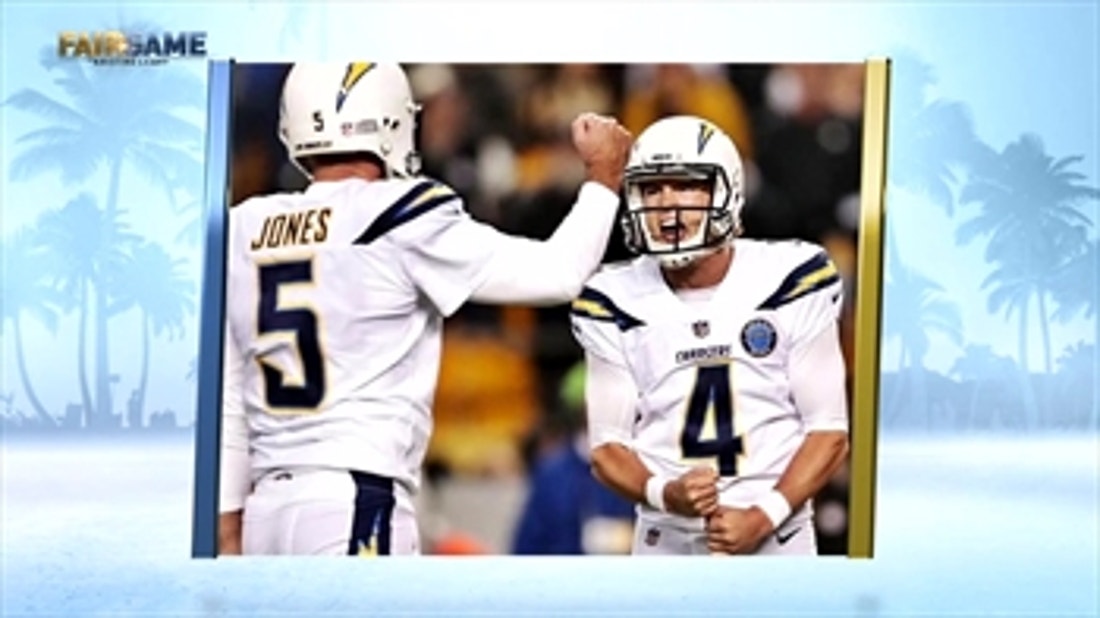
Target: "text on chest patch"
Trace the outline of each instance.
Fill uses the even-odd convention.
[[[675,357],[677,363],[693,363],[717,359],[728,359],[732,357],[733,353],[733,346],[729,344],[721,344],[678,351]]]

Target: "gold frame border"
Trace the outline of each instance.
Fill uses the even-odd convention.
[[[850,487],[848,557],[853,558],[873,558],[878,441],[881,317],[882,313],[884,220],[891,61],[887,58],[874,58],[865,61],[863,133],[861,177],[861,219],[859,231],[857,293],[855,312],[854,372],[850,461],[851,478]]]

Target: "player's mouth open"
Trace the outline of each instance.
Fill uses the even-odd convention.
[[[675,243],[682,240],[686,237],[686,226],[674,220],[672,221],[662,222],[660,225],[660,234],[661,240],[667,243]]]

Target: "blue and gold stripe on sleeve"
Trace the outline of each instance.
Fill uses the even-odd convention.
[[[835,265],[823,250],[790,272],[773,294],[758,306],[758,310],[775,309],[836,283],[839,279],[839,273]]]
[[[618,307],[611,299],[601,292],[586,286],[582,290],[578,298],[573,301],[571,307],[571,312],[573,316],[614,323],[620,330],[624,332],[639,326],[643,326],[644,322],[627,313]]]
[[[365,231],[355,240],[355,244],[369,244],[396,228],[456,198],[457,194],[449,186],[430,180],[423,180],[399,198],[370,224]]]

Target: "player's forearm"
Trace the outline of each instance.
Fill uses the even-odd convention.
[[[220,514],[218,522],[218,555],[240,555],[242,551],[242,513],[240,510]]]
[[[219,512],[224,513],[242,510],[246,497],[251,489],[251,476],[249,452],[249,430],[242,392],[242,376],[243,356],[237,348],[235,339],[227,323],[224,337],[223,368],[220,468],[219,473]]]
[[[584,184],[572,209],[551,237],[544,242],[511,236],[501,243],[499,254],[493,261],[485,280],[470,297],[473,301],[492,304],[507,303],[520,303],[538,305],[550,305],[568,302],[577,296],[584,284],[599,266],[617,213],[619,202],[618,195],[602,184],[590,181]]]
[[[847,458],[848,452],[848,433],[841,431],[809,432],[776,485],[776,489],[786,498],[793,512],[797,510],[821,491]]]
[[[593,450],[591,459],[593,473],[597,480],[622,497],[634,503],[646,503],[645,493],[646,483],[652,475],[634,452],[620,444],[610,443],[601,445]]]
[[[229,410],[224,410],[220,462],[219,487],[219,512],[232,512],[242,509],[246,498],[251,489],[250,466],[248,447],[247,425],[243,415]]]
[[[793,355],[789,372],[793,401],[807,433],[803,443],[792,459],[776,487],[781,497],[773,493],[762,498],[760,504],[774,524],[799,508],[822,489],[846,458],[848,450],[848,422],[844,364],[837,326],[833,324],[799,347]]]

